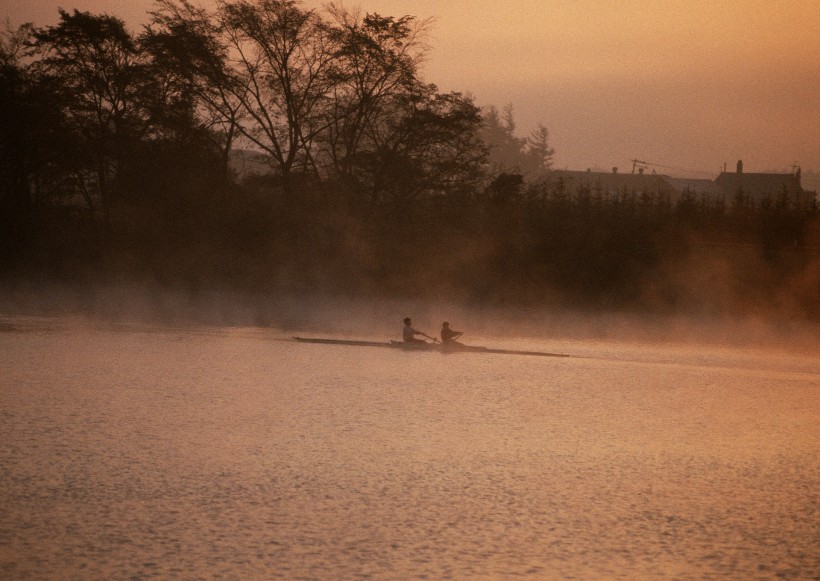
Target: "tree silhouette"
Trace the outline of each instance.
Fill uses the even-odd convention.
[[[516,124],[512,105],[508,104],[501,113],[494,105],[487,108],[484,115],[484,123],[481,134],[489,149],[490,170],[495,173],[512,174],[519,173],[528,181],[532,181],[540,177],[551,168],[555,150],[550,146],[548,129],[541,123],[527,138],[521,138],[516,135]]]
[[[296,168],[302,170],[314,165],[311,155],[310,146],[317,134],[326,127],[321,108],[328,99],[332,87],[331,66],[334,51],[332,39],[314,11],[302,9],[294,0],[259,0],[255,2],[236,0],[221,4],[219,18],[220,29],[230,50],[230,63],[235,82],[234,96],[240,101],[246,117],[238,126],[244,136],[268,155],[272,161],[275,172],[281,177],[286,188],[290,188],[290,178]]]
[[[535,176],[541,175],[548,171],[552,168],[552,163],[555,152],[554,148],[550,146],[548,129],[543,124],[539,123],[536,129],[532,131],[526,142],[526,158],[527,162],[524,168],[524,174]]]
[[[709,294],[686,285],[706,253],[717,253],[735,275],[736,294],[718,308],[765,309],[776,296],[783,312],[818,318],[816,241],[820,238],[816,204],[798,204],[784,194],[755,200],[742,193],[726,200],[684,194],[679,201],[626,186],[609,193],[600,184],[579,187],[573,179],[539,180],[551,167],[554,153],[544,124],[524,138],[517,136],[512,106],[481,112],[469,95],[443,92],[420,76],[427,22],[351,11],[335,5],[310,11],[294,0],[220,0],[212,11],[187,0],[158,0],[149,26],[133,37],[116,16],[61,11],[58,24],[43,28],[28,26],[0,35],[0,274],[94,281],[135,279],[196,290],[207,287],[270,292],[311,290],[425,298],[433,290],[480,303],[594,307],[676,309],[682,304],[716,308]],[[263,152],[272,173],[237,180],[226,170],[237,145]],[[743,266],[749,254],[757,261],[755,270]]]
[[[478,187],[484,178],[483,169],[486,162],[486,149],[477,134],[481,124],[480,109],[468,98],[458,93],[438,94],[434,85],[419,86],[414,93],[403,96],[399,101],[400,108],[371,129],[373,150],[360,156],[359,173],[368,182],[374,201],[395,203],[400,207],[421,197],[453,193]]]
[[[32,65],[36,72],[59,88],[59,104],[78,137],[76,146],[87,163],[76,169],[85,189],[95,191],[101,203],[103,222],[109,224],[114,194],[112,183],[119,157],[128,145],[143,136],[150,125],[150,112],[145,108],[146,66],[133,37],[126,31],[123,21],[113,16],[92,14],[75,10],[72,14],[60,9],[60,21],[58,25],[34,30],[32,46],[39,59]]]
[[[406,96],[419,89],[418,65],[424,54],[423,38],[428,24],[407,16],[401,18],[385,17],[375,14],[353,13],[339,6],[331,5],[329,9],[331,20],[327,26],[336,48],[333,66],[333,96],[325,110],[326,128],[321,134],[317,144],[319,158],[327,161],[333,174],[348,177],[353,176],[360,155],[374,147],[373,131],[396,113]]]
[[[227,175],[231,150],[236,140],[240,121],[243,115],[242,102],[243,91],[227,67],[227,47],[221,35],[214,15],[202,8],[194,6],[189,1],[156,0],[156,8],[152,13],[152,21],[141,38],[141,45],[150,56],[157,78],[164,78],[169,100],[175,100],[180,107],[170,107],[171,111],[180,109],[183,114],[197,117],[191,120],[192,125],[200,124],[214,140],[221,153],[222,172]]]

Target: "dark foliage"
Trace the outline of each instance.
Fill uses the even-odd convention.
[[[414,19],[351,15],[338,8],[327,19],[290,1],[227,2],[223,13],[210,14],[187,3],[163,0],[151,26],[135,39],[115,17],[62,12],[60,24],[46,29],[22,29],[3,43],[0,79],[0,275],[5,280],[35,278],[86,283],[133,282],[187,289],[228,289],[270,293],[319,292],[393,298],[431,298],[487,305],[541,305],[556,308],[623,309],[674,312],[774,313],[780,316],[819,318],[820,226],[815,208],[793,208],[785,198],[753,202],[740,194],[724,207],[686,196],[673,203],[666,196],[623,191],[614,196],[586,189],[571,192],[531,179],[548,171],[552,153],[544,127],[528,140],[515,140],[511,110],[486,122],[472,100],[459,93],[444,94],[418,78],[416,65],[423,51]],[[270,170],[262,175],[233,176],[227,162],[232,145],[240,137],[267,154]],[[227,58],[240,45],[258,58],[236,65]],[[28,57],[13,49],[27,39]]]

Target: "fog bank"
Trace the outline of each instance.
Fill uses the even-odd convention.
[[[316,294],[274,294],[231,292],[190,292],[135,285],[76,286],[52,284],[39,286],[29,284],[0,290],[0,317],[8,321],[19,316],[67,319],[80,324],[112,323],[135,327],[220,326],[269,328],[275,336],[288,337],[296,334],[388,340],[400,338],[403,317],[412,317],[415,327],[431,335],[437,335],[443,321],[465,333],[463,340],[468,343],[494,338],[510,338],[584,340],[607,340],[664,343],[700,343],[707,345],[761,346],[820,355],[820,324],[810,321],[787,320],[769,317],[692,314],[666,314],[619,311],[566,309],[547,306],[506,308],[435,300],[380,300]]]

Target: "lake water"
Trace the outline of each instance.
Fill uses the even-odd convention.
[[[567,340],[480,339],[475,342],[496,347],[564,352],[569,358],[434,353],[295,343],[271,328],[190,327],[178,328],[79,323],[73,319],[0,318],[0,577],[4,579],[513,579],[820,579],[820,358],[816,352]]]

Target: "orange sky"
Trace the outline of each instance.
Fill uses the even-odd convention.
[[[670,167],[658,167],[658,172],[713,178],[725,161],[731,167],[741,158],[747,171],[788,171],[795,161],[807,171],[820,169],[820,0],[513,0],[363,0],[344,4],[387,15],[434,17],[425,78],[442,89],[472,93],[480,105],[512,103],[522,135],[540,121],[550,129],[558,166],[573,169],[620,167],[629,172],[634,157]],[[58,6],[116,14],[135,26],[143,20],[152,0],[0,0],[0,18],[10,18],[13,26],[27,20],[43,25],[56,21]],[[322,2],[307,0],[305,6],[316,7]],[[687,174],[684,169],[698,170],[704,174]]]

